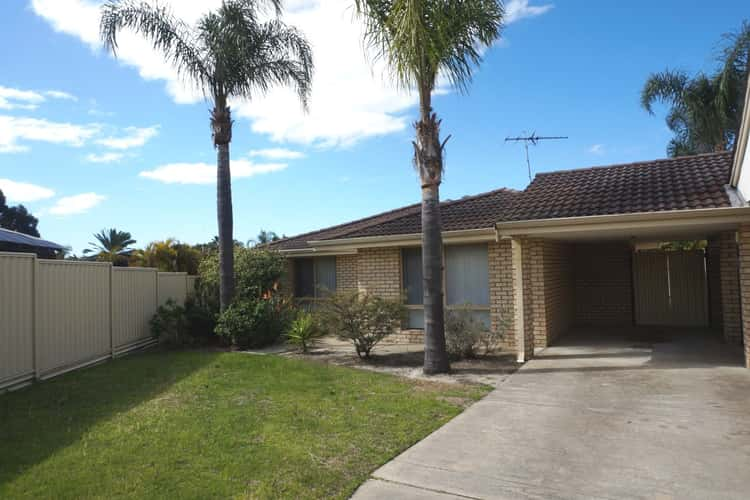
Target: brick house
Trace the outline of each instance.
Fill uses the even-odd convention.
[[[749,104],[735,151],[538,174],[524,191],[500,189],[441,203],[444,246],[444,278],[446,310],[466,306],[492,329],[503,329],[505,348],[515,351],[523,361],[573,327],[595,327],[603,336],[622,327],[647,326],[692,328],[722,337],[726,342],[745,345],[745,358],[750,368],[750,206],[745,201],[750,193],[750,153],[746,154],[750,116]],[[315,298],[325,290],[356,290],[405,300],[410,315],[398,338],[415,342],[422,339],[421,231],[420,206],[415,204],[355,221],[280,240],[272,245],[290,258],[289,286],[298,297]],[[657,242],[707,240],[706,249],[663,251]]]

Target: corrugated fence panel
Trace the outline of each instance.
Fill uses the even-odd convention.
[[[113,267],[112,272],[112,317],[113,337],[115,349],[123,347],[151,337],[149,322],[157,310],[157,269],[137,268],[125,268]]]
[[[36,334],[39,364],[38,369],[42,374],[56,371],[95,360],[106,356],[111,352],[110,337],[110,265],[105,263],[90,263],[48,260],[39,260],[37,282],[37,317]]]
[[[15,381],[32,378],[34,370],[33,322],[34,278],[34,256],[23,254],[0,254],[0,387],[11,384]]]
[[[639,251],[634,254],[634,264],[633,271],[634,275],[636,323],[640,325],[668,325],[671,321],[671,317],[669,297],[669,282],[667,272],[667,255],[661,251]]]
[[[190,296],[194,294],[197,290],[198,281],[198,277],[196,276],[189,276],[188,274],[187,279],[187,295]]]
[[[180,273],[158,272],[158,288],[159,304],[162,305],[167,302],[170,298],[179,304],[183,304],[185,301],[187,293],[187,273]]]

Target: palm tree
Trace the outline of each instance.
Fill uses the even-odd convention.
[[[674,134],[667,149],[669,156],[677,156],[727,150],[732,148],[740,125],[749,69],[748,60],[750,53],[750,23],[744,22],[738,32],[725,36],[719,59],[720,67],[712,76],[700,73],[693,77],[682,71],[668,70],[650,75],[641,91],[641,105],[649,114],[654,114],[653,105],[657,102],[667,103],[670,107],[666,119],[667,125]]]
[[[440,123],[432,107],[432,95],[440,75],[444,75],[458,91],[466,91],[474,69],[482,61],[482,50],[492,44],[500,35],[504,11],[498,0],[355,0],[355,12],[365,23],[365,43],[375,51],[376,57],[385,61],[398,84],[406,89],[416,89],[419,95],[419,119],[415,124],[416,136],[413,162],[419,176],[422,194],[422,251],[424,291],[425,340],[424,373],[446,373],[450,368],[445,346],[442,271],[442,244],[439,193],[443,170],[443,155],[447,139],[440,141]]]
[[[102,229],[100,232],[93,235],[96,241],[89,243],[90,248],[83,251],[84,254],[95,253],[96,260],[116,263],[120,263],[124,261],[125,255],[132,251],[131,246],[137,242],[132,238],[131,233],[112,228],[110,229]]]
[[[217,150],[217,208],[219,235],[220,275],[220,302],[222,311],[230,304],[234,294],[233,253],[233,224],[229,146],[232,136],[232,120],[228,101],[233,98],[251,99],[265,93],[274,85],[292,85],[306,110],[311,87],[313,65],[310,45],[300,32],[278,20],[281,13],[281,0],[223,0],[219,9],[203,16],[195,26],[189,26],[171,14],[167,8],[133,0],[111,0],[103,5],[100,26],[100,34],[106,48],[116,55],[118,32],[123,29],[130,29],[149,39],[155,49],[163,53],[167,61],[176,67],[180,75],[200,89],[214,103],[210,119],[214,146]],[[270,21],[260,21],[264,7],[271,7],[277,16]]]

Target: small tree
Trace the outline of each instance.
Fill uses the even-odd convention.
[[[310,347],[314,345],[321,337],[325,335],[325,331],[321,328],[317,318],[313,314],[301,311],[293,321],[286,335],[287,343],[301,349],[303,353],[307,353]]]
[[[367,294],[360,294],[356,292],[335,293],[322,303],[320,311],[322,319],[321,323],[328,333],[335,335],[340,339],[352,342],[360,359],[369,357],[372,350],[381,340],[395,332],[399,328],[405,317],[405,308],[400,300],[389,300]]]

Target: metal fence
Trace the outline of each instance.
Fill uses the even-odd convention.
[[[181,305],[195,288],[197,278],[183,273],[165,273],[149,268],[122,268],[103,263],[38,259],[34,254],[0,253],[0,390],[26,384],[35,379],[44,379],[111,358],[156,343],[150,332],[149,321],[159,306],[171,298]]]

